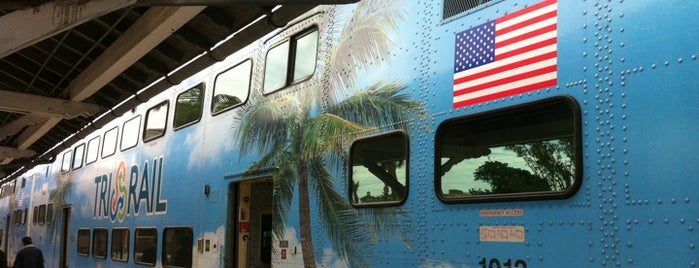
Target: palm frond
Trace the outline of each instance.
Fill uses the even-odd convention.
[[[370,233],[366,231],[366,225],[362,218],[357,216],[357,211],[348,204],[343,197],[338,194],[335,190],[332,176],[325,167],[323,160],[319,158],[309,163],[309,173],[315,179],[309,180],[312,184],[311,189],[316,190],[318,211],[321,223],[324,227],[331,242],[333,250],[337,253],[339,258],[348,262],[351,267],[367,267],[367,260],[373,257],[373,253],[370,249],[371,241]]]
[[[344,150],[342,137],[344,133],[354,133],[368,128],[367,126],[347,120],[334,114],[328,113],[323,113],[307,121],[305,131],[306,135],[304,136],[303,147],[307,153],[314,155],[306,158],[311,158],[320,153],[324,154],[329,152],[333,155],[342,154]]]
[[[350,121],[357,122],[376,127],[387,126],[392,126],[404,123],[415,114],[424,114],[424,107],[422,103],[412,100],[409,95],[400,93],[406,88],[397,82],[388,83],[378,82],[370,87],[357,92],[352,96],[335,105],[330,106],[327,110],[329,113],[336,114]]]
[[[274,205],[273,213],[272,228],[273,232],[278,239],[283,240],[286,223],[286,217],[290,210],[292,199],[294,195],[294,188],[296,184],[296,178],[295,161],[291,155],[286,153],[278,157],[278,168],[272,171],[272,176],[274,180],[273,185]]]
[[[389,54],[389,50],[393,43],[390,37],[390,31],[398,28],[398,21],[403,18],[404,12],[397,0],[388,0],[384,1],[361,1],[339,37],[337,44],[330,49],[328,66],[324,71],[323,76],[327,78],[329,92],[336,95],[327,100],[331,104],[342,97],[347,91],[355,90],[356,74],[358,70],[369,68],[378,61],[387,60],[384,56]]]
[[[289,120],[293,120],[294,113],[287,110],[291,106],[297,107],[295,101],[289,98],[281,98],[274,101],[259,102],[252,105],[246,106],[239,112],[240,116],[235,119],[239,122],[233,125],[239,125],[239,129],[234,132],[234,139],[239,146],[241,155],[254,149],[257,152],[264,152],[268,151],[272,148],[284,147],[288,140],[287,136],[289,132]]]

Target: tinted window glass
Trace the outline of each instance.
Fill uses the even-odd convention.
[[[79,145],[74,149],[74,155],[72,167],[73,169],[77,169],[81,167],[82,167],[83,161],[84,152],[85,148],[85,144],[84,143]]]
[[[124,262],[128,261],[129,251],[129,241],[130,237],[129,233],[129,229],[113,229],[112,233],[111,256],[112,260],[120,261]]]
[[[157,251],[157,233],[156,229],[152,228],[139,228],[135,230],[134,253],[134,258],[135,262],[139,263],[144,264],[154,265],[156,261]]]
[[[289,42],[287,41],[273,48],[268,52],[265,65],[264,88],[264,93],[269,93],[286,85],[287,72],[288,66],[289,46]]]
[[[297,81],[305,77],[312,75],[315,68],[316,62],[317,53],[318,31],[313,31],[309,33],[298,38],[296,43],[296,47],[294,72],[293,81]]]
[[[200,120],[203,106],[204,88],[204,84],[202,83],[179,94],[177,98],[174,117],[174,128],[176,129],[191,124]]]
[[[80,229],[79,231],[78,229],[77,250],[79,255],[81,255],[85,256],[89,255],[90,235],[90,231],[87,229]]]
[[[350,176],[350,199],[353,205],[390,204],[401,203],[407,196],[408,144],[407,136],[402,132],[393,132],[388,134],[357,140],[352,144],[350,160],[352,164]]]
[[[248,60],[240,64],[219,74],[216,78],[214,86],[214,96],[212,100],[211,110],[214,114],[242,104],[247,100],[249,92],[252,61]]]
[[[474,201],[561,198],[571,195],[579,184],[580,172],[580,155],[578,127],[578,108],[572,100],[565,98],[555,98],[549,100],[447,121],[440,125],[437,131],[436,158],[436,184],[440,198],[445,201]]]
[[[164,228],[163,240],[163,264],[178,267],[192,267],[193,236],[191,228]]]
[[[72,158],[72,151],[68,151],[63,154],[63,155],[61,167],[61,172],[66,172],[70,171],[71,164]]]
[[[94,229],[93,232],[93,243],[92,247],[93,257],[98,258],[104,259],[106,258],[107,246],[107,230],[105,229],[99,228],[101,229]]]

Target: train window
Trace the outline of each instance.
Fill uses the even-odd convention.
[[[400,204],[405,201],[407,194],[408,160],[408,138],[404,131],[396,131],[389,133],[357,140],[353,143],[350,150],[351,171],[349,175],[350,195],[351,203],[356,206],[374,205],[393,205]]]
[[[41,224],[45,224],[46,222],[46,205],[43,204],[38,207],[38,223]]]
[[[38,213],[39,209],[38,206],[34,206],[33,209],[33,214],[32,221],[34,225],[37,225],[38,223]]]
[[[265,94],[270,93],[296,82],[310,77],[315,69],[317,54],[318,33],[317,29],[312,29],[303,32],[280,44],[270,49],[267,54],[265,65],[264,82],[263,91]]]
[[[99,145],[100,138],[101,137],[97,136],[88,141],[87,145],[86,156],[85,155],[86,161],[86,165],[90,164],[96,161],[98,157]]]
[[[245,102],[248,98],[251,78],[252,62],[251,60],[247,60],[225,71],[216,76],[214,87],[213,97],[211,107],[212,114],[217,114],[240,105]]]
[[[118,126],[116,126],[106,132],[105,132],[103,141],[102,150],[102,155],[101,153],[102,158],[105,158],[112,155],[116,152],[116,147],[118,136]]]
[[[129,229],[121,228],[116,228],[112,230],[112,233],[111,256],[112,260],[124,262],[128,262],[129,248],[129,240],[130,238]]]
[[[123,124],[121,144],[120,145],[120,150],[123,151],[132,148],[136,146],[138,142],[140,126],[140,122],[141,116],[139,115],[131,119],[130,119]]]
[[[107,245],[108,240],[107,233],[107,229],[103,228],[94,228],[93,233],[92,250],[94,258],[106,259]]]
[[[181,267],[192,267],[193,237],[193,233],[191,228],[187,227],[178,227],[176,228],[165,228],[163,235],[163,264],[166,268],[168,266]]]
[[[138,228],[135,230],[134,253],[134,258],[135,262],[140,264],[155,265],[156,260],[157,246],[157,230],[154,228]]]
[[[63,156],[61,166],[61,172],[64,173],[70,171],[71,163],[72,159],[72,155],[73,151],[72,150],[64,153]]]
[[[79,229],[78,231],[77,246],[78,255],[84,256],[88,256],[89,255],[90,233],[89,229]]]
[[[46,209],[46,224],[51,224],[53,220],[54,211],[53,210],[53,205],[52,203],[48,203]]]
[[[164,135],[166,127],[167,117],[169,105],[169,101],[165,101],[149,109],[146,113],[145,125],[145,129],[143,134],[143,138],[144,142],[149,141]]]
[[[436,137],[436,152],[435,185],[439,198],[445,202],[476,202],[566,198],[572,195],[579,187],[581,175],[581,161],[579,108],[571,98],[557,97],[546,100],[481,114],[446,121],[438,127]]]
[[[196,86],[185,91],[179,94],[176,101],[175,108],[173,126],[175,130],[192,124],[197,122],[201,119],[203,106],[205,83],[201,83]]]
[[[28,212],[28,208],[23,209],[25,210],[21,210],[21,223],[22,225],[26,225],[27,224]]]
[[[81,168],[83,164],[83,159],[85,148],[85,144],[83,143],[75,147],[73,156],[72,168],[75,169]]]

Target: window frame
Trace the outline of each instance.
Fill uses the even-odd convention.
[[[301,76],[294,80],[294,73],[297,68],[296,56],[298,49],[298,41],[303,38],[311,34],[316,33],[317,35],[316,39],[315,62],[317,62],[320,48],[320,31],[317,25],[312,26],[304,29],[280,41],[269,48],[266,52],[264,59],[265,59],[263,72],[262,87],[262,91],[263,95],[268,95],[276,92],[288,87],[302,82],[308,80],[313,77],[317,67],[317,63],[314,63],[313,68],[310,74]],[[284,83],[280,86],[269,88],[266,87],[268,74],[267,71],[270,64],[268,61],[270,52],[284,45],[288,45],[288,49],[286,57],[286,66],[284,74],[285,76]]]
[[[73,150],[73,158],[71,166],[72,170],[75,170],[80,168],[83,166],[86,148],[86,144],[84,143],[80,143],[80,144],[76,146]],[[79,148],[81,150],[80,154],[80,158],[78,160],[78,152]]]
[[[450,204],[457,203],[509,202],[514,201],[546,200],[571,198],[578,190],[582,182],[582,174],[583,170],[582,159],[582,145],[581,120],[579,104],[570,96],[555,96],[549,98],[484,112],[448,119],[439,124],[435,134],[434,153],[434,185],[435,193],[440,201]],[[572,137],[573,153],[575,157],[572,161],[575,169],[573,179],[571,186],[564,190],[560,191],[549,191],[489,194],[473,196],[457,197],[448,197],[444,192],[442,188],[442,177],[437,175],[441,173],[441,146],[442,136],[445,126],[459,124],[469,124],[475,121],[488,120],[488,119],[511,116],[515,113],[538,111],[554,102],[564,102],[568,107],[572,116]]]
[[[206,90],[206,83],[200,82],[194,86],[190,87],[186,90],[184,90],[176,95],[174,106],[175,106],[173,116],[172,125],[174,130],[177,131],[200,122],[203,116],[204,105]],[[189,91],[193,90],[198,88],[202,90],[200,97],[201,99],[200,106],[198,110],[198,117],[194,120],[187,122],[185,122],[180,125],[176,125],[178,120],[178,115],[180,111],[180,105],[179,101],[180,97]]]
[[[169,114],[169,100],[165,100],[149,108],[146,112],[144,124],[143,128],[142,139],[144,143],[151,141],[164,136],[167,130],[167,125]],[[165,111],[165,116],[164,121],[162,124],[162,131],[156,135],[147,138],[147,136],[149,130],[149,123],[151,119],[151,112],[157,107],[163,107],[164,105]]]
[[[114,126],[114,127],[106,131],[105,132],[103,136],[100,157],[101,155],[102,159],[109,157],[115,154],[117,150],[119,142],[119,126]],[[110,134],[111,134],[114,133],[114,138],[113,143],[110,139],[108,142],[107,138],[111,137]],[[105,147],[109,144],[111,148],[112,147],[110,151],[105,150]]]
[[[162,238],[163,236],[162,247],[162,252],[161,256],[162,262],[163,267],[180,267],[191,268],[194,256],[193,253],[194,248],[193,247],[194,236],[193,229],[187,226],[168,226],[163,229]],[[189,253],[189,264],[185,266],[181,266],[174,264],[172,264],[165,259],[166,253],[168,249],[168,234],[167,236],[169,230],[175,231],[180,230],[184,230],[189,232],[190,242],[183,244],[190,247],[183,252]],[[172,244],[180,244],[178,243],[169,243]]]
[[[141,128],[141,115],[139,114],[129,119],[122,124],[121,139],[119,144],[119,148],[122,152],[135,147],[138,145],[140,137],[139,133]],[[130,142],[133,139],[133,143],[124,144],[125,140]],[[128,141],[126,137],[129,137]],[[130,124],[134,124],[133,126]],[[134,138],[130,138],[133,136]]]
[[[129,261],[131,247],[130,249],[130,240],[131,238],[130,233],[130,229],[128,228],[118,227],[120,228],[113,228],[112,231],[112,240],[110,246],[110,250],[109,254],[112,261],[122,262],[126,263]],[[117,237],[115,233],[118,231],[120,232],[125,230],[126,234],[126,244],[125,259],[121,259],[115,258],[115,250],[114,248],[119,245],[115,245],[115,241],[120,241],[115,237]]]
[[[100,135],[98,135],[88,140],[86,147],[87,145],[85,152],[85,165],[87,165],[91,164],[95,162],[99,159],[100,153]],[[94,159],[89,158],[91,154],[91,151],[94,151]],[[96,140],[96,145],[92,142],[95,142]],[[96,148],[92,150],[91,150],[92,148]]]
[[[62,160],[60,168],[60,172],[64,174],[69,172],[71,171],[72,161],[73,150],[72,149],[67,151],[62,154]]]
[[[158,233],[157,228],[153,227],[140,227],[135,229],[134,234],[134,244],[132,254],[133,252],[133,257],[134,263],[142,265],[155,266],[158,260],[157,255],[159,246]],[[151,238],[155,240],[155,247],[156,249],[153,263],[143,262],[142,258],[136,258],[136,253],[142,253],[146,250],[144,250],[137,252],[140,248],[139,243],[139,231],[143,231],[145,230],[153,231],[154,236],[155,237]]]
[[[100,259],[107,259],[109,240],[109,233],[107,228],[93,228],[92,231],[92,240],[91,249],[93,258]],[[98,233],[97,235],[98,230],[101,234],[103,231],[104,239],[104,245],[103,247],[104,251],[104,255],[97,255],[97,251],[96,249],[98,240],[97,237]]]
[[[349,202],[353,207],[362,208],[400,206],[405,203],[409,195],[410,167],[410,139],[408,134],[403,130],[395,130],[361,138],[354,140],[350,146],[349,153],[348,188],[348,198]],[[379,140],[383,138],[389,138],[397,135],[401,136],[404,140],[403,149],[405,154],[403,160],[405,163],[405,177],[404,192],[399,200],[393,201],[380,201],[363,203],[353,202],[354,169],[355,149],[363,142],[378,142],[374,140]],[[381,179],[376,178],[381,182]]]
[[[79,228],[77,234],[76,249],[78,257],[79,256],[89,256],[91,249],[91,233],[89,228]],[[81,236],[84,237],[85,235],[85,233],[87,237],[87,241],[85,242],[88,244],[83,247],[88,250],[85,252],[81,251]]]
[[[241,106],[245,104],[249,100],[252,83],[252,79],[253,63],[252,59],[248,58],[238,63],[233,66],[222,71],[217,74],[214,80],[213,85],[212,96],[210,108],[210,113],[214,116],[221,114],[225,112]],[[234,105],[229,106],[215,111],[214,108],[214,103],[216,99],[216,95],[218,86],[219,77],[239,67],[240,67],[249,62],[249,68],[247,77],[247,91],[246,98],[239,103]]]

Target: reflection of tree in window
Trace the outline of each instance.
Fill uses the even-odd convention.
[[[351,199],[354,204],[363,204],[381,202],[393,202],[402,200],[406,195],[407,165],[406,167],[407,153],[407,138],[402,132],[394,132],[389,134],[380,136],[367,138],[356,141],[352,146],[351,153],[352,168],[351,183]]]
[[[177,97],[177,101],[175,110],[174,125],[175,128],[189,124],[199,120],[201,118],[201,114],[203,101],[203,90],[204,84],[199,85],[182,93]]]
[[[538,176],[546,179],[552,190],[562,190],[566,189],[572,185],[574,178],[574,150],[571,138],[549,141],[545,141],[507,146],[507,148],[515,152],[520,157],[524,159],[529,167]]]

